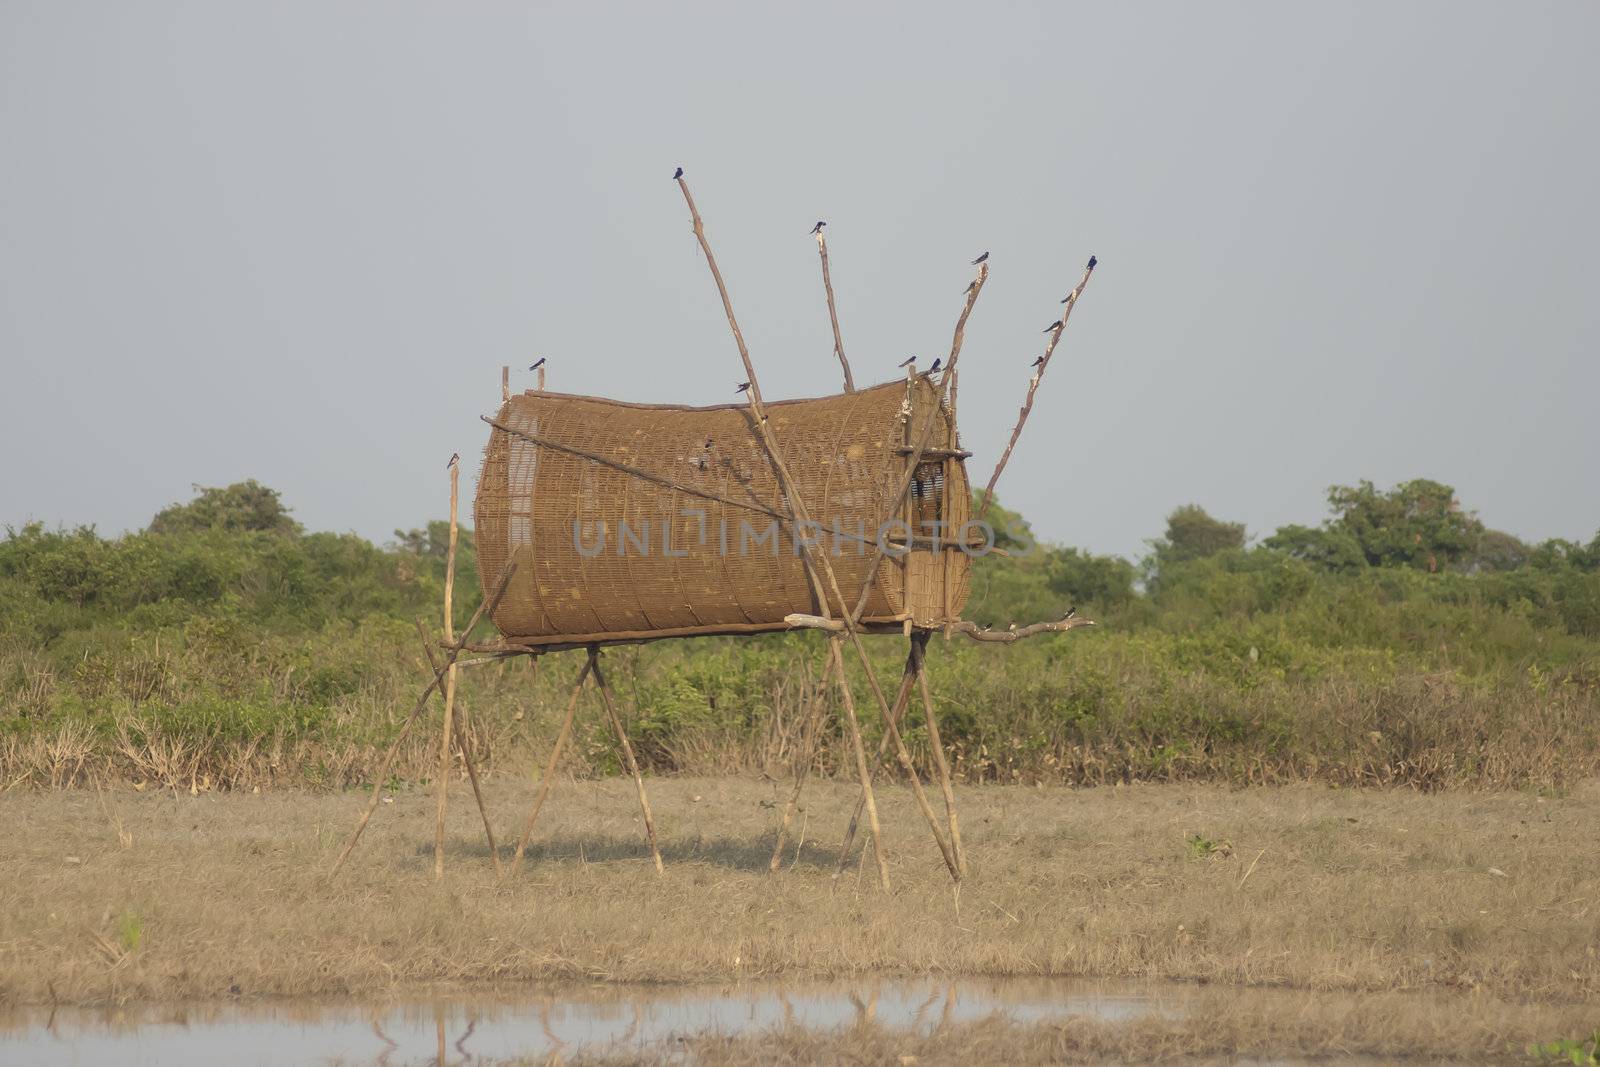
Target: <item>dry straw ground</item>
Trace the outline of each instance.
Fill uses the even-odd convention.
[[[654,876],[627,780],[562,782],[546,811],[525,871],[511,884],[496,884],[464,784],[451,811],[449,870],[442,886],[431,880],[431,795],[404,790],[380,812],[347,869],[331,884],[326,873],[362,802],[361,794],[200,794],[116,791],[13,792],[0,799],[6,832],[0,853],[0,999],[29,1001],[377,991],[411,983],[512,979],[674,981],[873,972],[1136,976],[1331,990],[1475,989],[1497,997],[1558,1003],[1600,996],[1600,883],[1593,864],[1600,789],[1588,783],[1564,795],[1350,791],[1308,786],[1243,790],[1189,784],[1092,789],[982,787],[959,792],[973,873],[957,900],[905,790],[882,790],[895,890],[885,897],[852,870],[830,894],[831,865],[853,792],[845,782],[811,783],[799,821],[805,842],[780,878],[766,874],[775,811],[788,783],[731,779],[670,779],[651,782],[668,872]],[[531,791],[502,777],[488,783],[495,824],[506,832],[523,812]]]

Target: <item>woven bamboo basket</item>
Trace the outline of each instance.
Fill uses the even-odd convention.
[[[486,449],[475,502],[475,539],[484,593],[497,588],[510,560],[518,567],[492,619],[510,646],[538,646],[783,630],[789,613],[821,613],[794,539],[808,537],[829,552],[841,587],[854,606],[880,537],[891,550],[874,577],[863,621],[868,627],[935,626],[957,619],[969,593],[969,556],[955,542],[969,542],[970,490],[950,414],[927,379],[919,377],[844,394],[767,404],[769,422],[806,508],[820,530],[796,530],[747,406],[738,404],[698,408],[634,404],[592,397],[531,391],[510,397],[495,421],[531,437],[494,428]],[[938,420],[898,522],[885,522],[927,420]],[[554,445],[590,453],[722,499],[712,499],[650,481]]]

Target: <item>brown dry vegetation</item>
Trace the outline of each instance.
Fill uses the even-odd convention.
[[[905,791],[886,786],[883,806],[896,890],[885,897],[852,871],[831,896],[829,872],[853,791],[842,783],[814,783],[806,798],[800,859],[775,880],[765,873],[780,782],[680,779],[650,783],[668,869],[659,880],[650,870],[628,781],[566,782],[555,793],[522,876],[496,884],[465,786],[452,807],[449,870],[442,886],[430,879],[432,797],[407,790],[385,805],[346,870],[331,884],[326,874],[363,801],[361,795],[14,792],[0,800],[8,833],[0,847],[0,999],[39,1002],[252,994],[372,992],[414,983],[525,980],[687,981],[874,973],[1052,974],[1180,979],[1332,991],[1469,990],[1504,999],[1593,1005],[1600,988],[1600,882],[1594,878],[1593,830],[1600,821],[1600,790],[1589,784],[1567,795],[1380,792],[1301,787],[1233,791],[1211,786],[1140,786],[1086,790],[986,787],[959,792],[973,872],[957,901]],[[505,834],[525,810],[529,789],[500,779],[489,784],[495,823]]]

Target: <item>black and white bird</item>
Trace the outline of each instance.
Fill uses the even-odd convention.
[[[814,236],[820,234],[826,224],[825,221],[819,220],[810,232],[810,234]]]
[[[986,251],[972,261],[972,265],[978,265],[984,263],[989,256],[989,252]]]
[[[1092,254],[1087,263],[1087,270],[1092,272],[1097,267],[1097,260],[1096,256]]]
[[[1062,298],[1060,302],[1066,304],[1072,302],[1076,294],[1076,289]]]
[[[1030,365],[1033,367],[1039,367],[1043,365],[1045,357],[1041,355]]]
[[[916,362],[917,357],[913,355],[897,365],[903,369],[911,366]]]
[[[942,365],[942,357],[938,359],[937,357],[926,373],[927,375],[931,375],[939,371]]]
[[[1061,327],[1063,321],[1058,319],[1047,326],[1042,332],[1049,333]]]
[[[677,167],[673,176],[674,180],[677,180],[682,178],[684,172],[682,166]]]
[[[751,383],[747,381],[739,385],[736,390],[736,393],[745,393],[749,391],[751,387]]]
[[[447,464],[447,469],[454,467],[459,463],[459,453],[453,453]]]
[[[540,357],[536,362],[529,366],[529,371],[535,371],[545,364],[546,361],[546,357]]]

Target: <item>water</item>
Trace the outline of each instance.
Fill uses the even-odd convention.
[[[1182,1012],[1185,988],[1118,987],[1063,979],[966,979],[919,979],[813,983],[745,983],[721,986],[571,987],[372,1002],[279,1000],[133,1006],[102,1009],[18,1009],[0,1013],[0,1063],[49,1067],[110,1064],[185,1067],[303,1063],[373,1064],[391,1067],[480,1064],[589,1050],[617,1052],[666,1046],[681,1035],[713,1031],[733,1035],[789,1024],[829,1031],[865,1024],[922,1032],[999,1013],[1021,1023],[1077,1016],[1115,1022]]]

